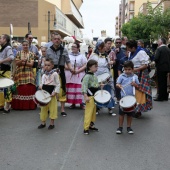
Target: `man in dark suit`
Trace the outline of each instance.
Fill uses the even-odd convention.
[[[158,101],[167,101],[169,93],[167,91],[167,73],[170,72],[170,50],[166,45],[166,40],[164,38],[160,38],[158,41],[158,48],[155,55],[155,60],[157,72],[158,82],[158,92],[159,94],[157,98],[153,100]]]

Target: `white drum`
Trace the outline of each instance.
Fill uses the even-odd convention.
[[[43,90],[38,90],[35,94],[34,99],[33,99],[36,104],[41,106],[45,106],[51,101],[51,97],[49,93],[47,91]]]
[[[106,83],[109,81],[110,75],[109,73],[104,73],[102,74],[97,76],[99,84],[100,82],[101,84],[101,82],[105,84]]]
[[[155,73],[156,70],[154,69],[152,69],[149,74],[149,77],[152,78],[154,77]]]
[[[94,99],[96,103],[103,104],[109,103],[109,102],[111,98],[111,96],[109,92],[105,90],[98,90],[94,95]]]
[[[14,85],[14,81],[8,78],[0,78],[0,89],[7,88],[13,85]]]
[[[136,106],[136,98],[133,96],[129,96],[131,95],[127,96],[126,96],[122,98],[119,102],[120,108],[125,112],[133,112],[135,110]]]

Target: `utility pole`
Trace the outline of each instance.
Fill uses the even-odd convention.
[[[12,43],[13,33],[13,26],[14,25],[10,24],[10,43],[12,47]]]
[[[50,36],[50,11],[48,11],[48,41],[49,43],[51,39]]]
[[[31,34],[31,26],[29,21],[28,24],[28,34]]]

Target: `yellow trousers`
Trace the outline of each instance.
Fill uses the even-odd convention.
[[[60,88],[59,97],[59,101],[62,102],[66,102],[67,100],[66,95],[63,95],[63,92],[64,94],[62,87],[61,89],[62,85],[62,82],[60,77],[59,75],[60,84]],[[65,85],[66,87],[66,84]]]
[[[64,89],[60,88],[59,97],[59,101],[62,102],[66,102],[67,100],[66,95],[63,96],[62,93],[63,95],[63,90]]]
[[[89,127],[91,122],[95,122],[96,118],[96,106],[94,102],[94,97],[92,96],[88,97],[90,98],[90,101],[88,102],[86,102],[85,110],[84,119],[84,130],[89,130]]]
[[[51,96],[51,100],[48,105],[41,107],[40,120],[44,122],[45,122],[48,116],[48,110],[49,112],[49,118],[52,119],[57,119],[58,115],[58,103],[56,97],[57,96],[53,96],[52,98]]]
[[[3,107],[6,101],[7,102],[11,102],[12,100],[12,95],[10,95],[9,100],[5,99],[4,98],[4,92],[0,92],[0,107]],[[10,78],[11,76],[11,72],[9,71],[7,71],[3,74],[6,78]],[[4,72],[2,71],[0,71],[0,74]],[[4,78],[2,77],[0,76],[0,78]]]
[[[2,92],[0,92],[0,107],[3,107],[5,103],[4,97],[4,93]]]

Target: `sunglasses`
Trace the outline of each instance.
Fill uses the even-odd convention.
[[[29,39],[33,39],[31,36]]]
[[[121,42],[116,42],[116,44],[121,44]]]
[[[70,46],[73,48],[78,48],[75,46]]]

